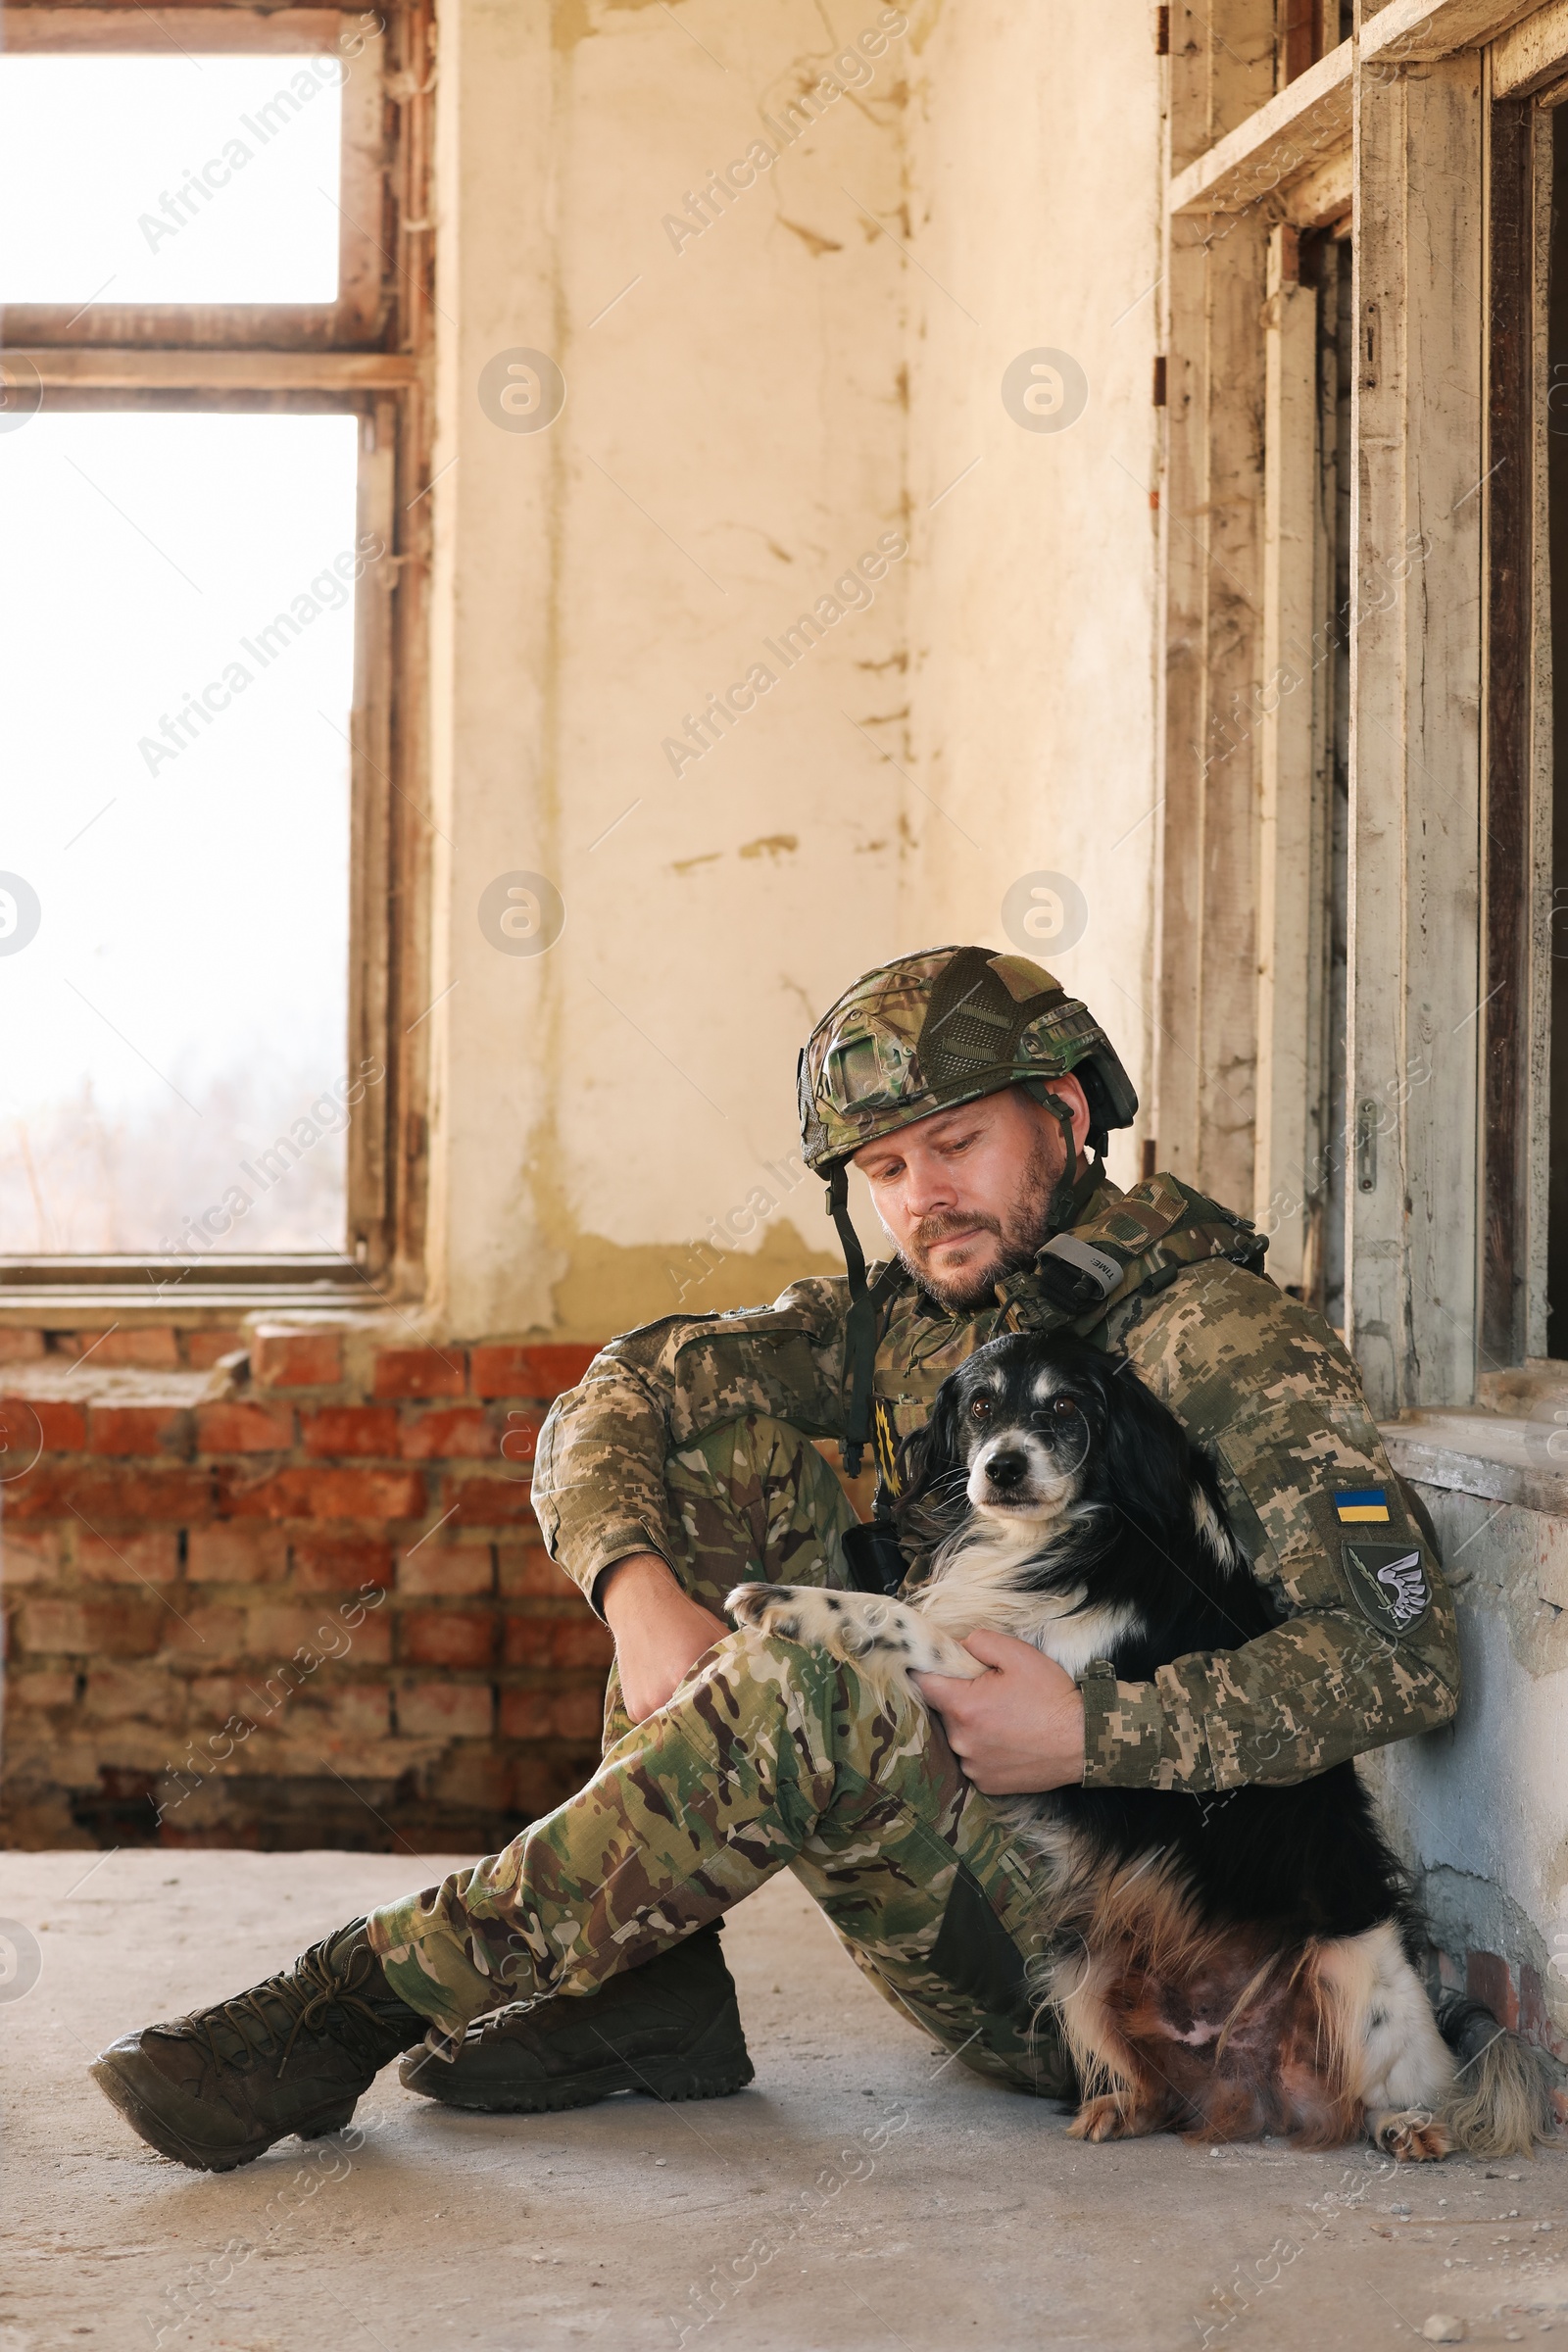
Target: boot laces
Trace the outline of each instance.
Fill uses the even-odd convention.
[[[280,2007],[291,2021],[275,2072],[280,2080],[300,2034],[319,2029],[334,2012],[344,2023],[356,2012],[375,2030],[383,2021],[357,1988],[370,1973],[374,1957],[367,1944],[358,1942],[345,1963],[334,1964],[329,1958],[327,1942],[309,1948],[289,1970],[199,2015],[192,2021],[203,2028],[215,2067],[243,2069],[270,2055],[277,2043],[281,2021],[268,2014],[267,2003]],[[242,2046],[243,2054],[220,2048],[216,2029],[225,2024]]]

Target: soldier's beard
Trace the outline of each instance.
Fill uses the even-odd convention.
[[[1001,1217],[978,1212],[937,1214],[920,1221],[897,1251],[907,1272],[943,1307],[954,1313],[969,1312],[993,1303],[996,1285],[1012,1273],[1029,1268],[1050,1234],[1050,1206],[1063,1166],[1063,1147],[1056,1136],[1042,1132],[1023,1168],[1016,1193]],[[932,1270],[930,1249],[948,1236],[959,1233],[976,1236],[975,1250],[966,1262],[946,1273]],[[989,1247],[978,1240],[983,1234],[995,1237]]]

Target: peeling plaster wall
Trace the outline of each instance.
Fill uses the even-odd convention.
[[[1084,941],[1048,959],[1098,1004],[1141,1079],[1152,841],[1152,413],[1149,408],[1158,142],[1154,60],[1142,11],[1111,23],[1065,0],[1022,14],[761,0],[747,9],[454,1],[443,15],[439,114],[436,775],[438,823],[430,1317],[451,1331],[596,1338],[656,1314],[767,1298],[797,1272],[836,1268],[816,1184],[793,1171],[795,1054],[810,1022],[861,968],[945,936],[1005,943],[1000,901],[1014,877],[1041,866],[1077,877],[1090,901]],[[1040,341],[1080,352],[1092,385],[1087,415],[1064,435],[1021,432],[998,396],[1007,360]],[[544,873],[563,894],[565,930],[544,956],[499,954],[478,926],[482,891],[508,872]],[[564,372],[566,405],[547,431],[504,430],[479,401],[485,365],[514,349],[546,351]],[[889,537],[909,552],[792,664],[781,634]],[[688,720],[758,662],[777,681],[701,756]],[[688,197],[762,138],[779,158],[696,232]],[[845,57],[845,89],[786,147],[787,107]],[[1115,87],[1115,108],[1081,115],[1082,89]],[[977,455],[983,463],[933,511],[938,490]]]
[[[444,308],[440,508],[447,626],[441,819],[456,846],[436,911],[452,992],[438,1009],[437,1312],[456,1329],[602,1334],[672,1308],[753,1297],[826,1257],[817,1187],[790,1196],[766,1171],[794,1148],[794,1057],[806,1028],[857,969],[892,951],[903,781],[877,751],[879,713],[901,696],[906,567],[898,562],[790,667],[765,646],[904,520],[903,294],[899,260],[874,223],[899,203],[904,40],[890,38],[859,79],[699,233],[666,229],[712,170],[781,137],[763,125],[884,13],[866,0],[831,38],[817,10],[784,0],[751,9],[558,7],[514,7],[457,3],[443,18],[440,299]],[[500,955],[479,932],[475,904],[494,875],[543,871],[565,901],[564,935],[539,957]],[[547,350],[565,373],[566,408],[547,431],[505,431],[481,410],[475,385],[492,355],[515,347]],[[760,1190],[776,1201],[760,1268],[720,1269],[681,1298],[692,1244]],[[673,768],[663,745],[758,662],[778,680],[718,742]]]
[[[912,768],[947,817],[923,822],[903,903],[912,932],[1007,944],[1041,956],[1106,1023],[1143,1097],[1149,1096],[1155,776],[1156,411],[1151,406],[1159,269],[1160,88],[1149,11],[1044,0],[1026,10],[975,1],[919,14],[908,120],[908,187],[913,243],[910,424]],[[1004,372],[1021,354],[1064,351],[1087,378],[1087,405],[1065,430],[1026,430],[1003,401]],[[1045,937],[1006,932],[1001,908],[1010,885],[1034,872],[1063,875],[1083,894],[1081,938],[1052,944],[1052,902],[1038,902]],[[1126,1184],[1136,1175],[1144,1124],[1112,1145],[1110,1171]]]
[[[1568,2038],[1568,1780],[1562,1741],[1568,1712],[1568,1521],[1423,1485],[1458,1602],[1463,1689],[1459,1717],[1445,1731],[1387,1749],[1368,1762],[1391,1827],[1413,1866],[1442,1949],[1451,1953],[1486,1952],[1539,1975],[1551,2026]]]

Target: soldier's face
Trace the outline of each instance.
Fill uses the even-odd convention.
[[[867,1179],[877,1212],[908,1272],[946,1308],[962,1312],[990,1303],[998,1280],[1030,1263],[1048,1236],[1049,1204],[1063,1168],[1065,1150],[1058,1120],[1019,1087],[919,1121],[859,1150],[853,1157]],[[1082,1150],[1089,1123],[1088,1105],[1076,1078],[1054,1082],[1052,1089],[1072,1110],[1075,1149]]]

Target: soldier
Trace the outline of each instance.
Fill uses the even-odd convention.
[[[849,1278],[795,1283],[771,1308],[664,1320],[612,1343],[549,1416],[533,1494],[548,1544],[616,1635],[603,1765],[590,1785],[493,1857],[331,1935],[285,1972],[227,2003],[116,2042],[92,2071],[144,2139],[186,2164],[227,2170],[285,2134],[340,2128],[379,2067],[405,2050],[404,2081],[458,2106],[528,2112],[570,2107],[630,2086],[677,2099],[734,2091],[753,2074],[715,1930],[722,1912],[787,1864],[809,1889],[877,1988],[976,2072],[1042,2093],[1068,2094],[1068,2067],[1048,2024],[1032,2024],[1029,1963],[1042,1956],[1048,1865],[1018,1853],[989,1796],[1075,1784],[1201,1791],[1291,1780],[1448,1720],[1458,1693],[1454,1621],[1430,1540],[1391,1470],[1348,1354],[1321,1319],[1261,1275],[1264,1243],[1246,1221],[1162,1174],[1122,1195],[1103,1173],[1107,1131],[1132,1121],[1137,1100],[1105,1033],[1049,973],[1023,958],[971,947],[907,956],[862,978],[818,1023],[800,1061],[803,1148],[844,1240]],[[852,1474],[870,1444],[886,1502],[902,1439],[923,1424],[944,1375],[1004,1330],[1070,1333],[1125,1353],[1216,1462],[1234,1528],[1285,1621],[1239,1650],[1186,1658],[1134,1685],[1092,1663],[1077,1682],[1027,1644],[982,1632],[968,1645],[993,1671],[973,1682],[925,1679],[940,1724],[903,1697],[875,1697],[828,1654],[724,1623],[721,1598],[738,1581],[863,1583],[896,1542],[887,1519],[863,1530],[812,1440],[838,1439]],[[845,1204],[849,1163],[861,1167],[897,1256],[868,1276]],[[1373,1543],[1342,1524],[1347,1498],[1424,1572],[1414,1602],[1376,1580]]]

